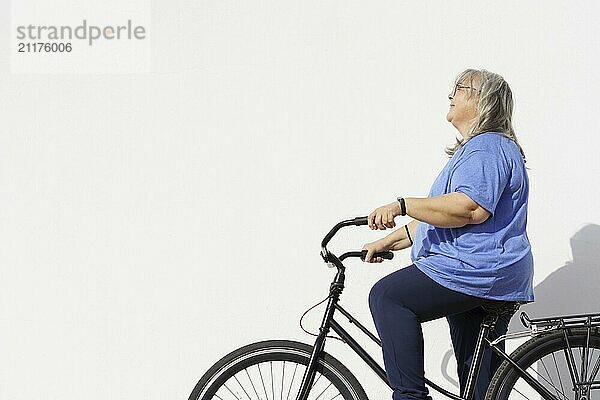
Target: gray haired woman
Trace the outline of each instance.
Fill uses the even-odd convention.
[[[457,363],[461,392],[465,386],[480,325],[487,313],[482,307],[491,302],[533,302],[533,260],[526,230],[529,186],[524,153],[517,140],[512,124],[513,100],[509,85],[500,75],[484,70],[468,69],[460,73],[449,96],[450,106],[446,119],[461,133],[455,144],[445,150],[450,158],[434,182],[427,198],[402,197],[373,211],[368,218],[370,228],[383,230],[396,227],[394,217],[401,215],[412,216],[412,221],[379,240],[365,245],[367,262],[382,262],[381,258],[372,258],[375,252],[411,248],[412,265],[387,275],[376,283],[370,291],[369,305],[382,345],[385,369],[392,388],[394,400],[431,399],[424,382],[423,341],[421,323],[443,317],[447,318]],[[499,365],[499,358],[487,348],[475,390],[475,399],[483,399],[491,377]],[[511,314],[499,318],[491,339],[506,333]]]

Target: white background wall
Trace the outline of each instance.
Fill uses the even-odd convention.
[[[528,158],[531,193],[528,231],[536,264],[535,285],[547,279],[540,313],[552,302],[577,311],[600,309],[595,291],[600,275],[594,253],[600,241],[598,225],[598,147],[600,5],[594,1],[475,2],[224,1],[158,0],[144,3],[151,50],[151,72],[64,74],[23,73],[15,67],[15,34],[8,0],[1,0],[0,21],[0,279],[0,399],[185,399],[201,375],[221,356],[246,343],[275,337],[312,341],[297,325],[301,313],[324,297],[334,273],[319,261],[319,244],[324,234],[339,220],[366,214],[399,196],[424,196],[446,160],[443,148],[454,141],[456,131],[445,119],[450,88],[455,76],[466,67],[485,68],[505,76],[515,96],[515,126]],[[367,302],[369,287],[381,277],[409,264],[409,253],[399,253],[392,262],[370,265],[350,261],[342,304],[373,330]],[[451,346],[445,320],[425,324],[427,375],[453,389],[452,381],[444,378],[439,364]],[[331,340],[325,347],[353,368],[372,398],[388,398],[390,391],[350,353]],[[338,251],[356,250],[385,233],[350,227],[331,246]],[[95,17],[65,7],[64,14],[76,21]],[[307,318],[307,327],[316,332],[322,309]],[[380,349],[361,340],[380,362]],[[453,359],[447,369],[455,377]]]

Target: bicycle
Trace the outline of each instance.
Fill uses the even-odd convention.
[[[347,252],[338,257],[327,249],[327,245],[341,227],[367,225],[367,217],[358,217],[337,223],[321,241],[321,256],[327,265],[338,270],[330,286],[327,307],[314,345],[288,340],[268,340],[246,345],[224,356],[203,375],[189,396],[189,400],[230,399],[269,400],[284,399],[311,400],[342,398],[346,400],[368,400],[367,395],[356,377],[336,358],[324,351],[325,340],[331,328],[389,387],[385,371],[333,317],[336,311],[358,327],[364,334],[381,346],[380,340],[337,303],[344,287],[345,269],[342,261],[351,257],[365,257],[366,251]],[[600,313],[569,315],[532,319],[523,311],[519,317],[527,330],[503,335],[492,341],[487,337],[500,315],[516,312],[522,303],[491,301],[485,308],[487,316],[482,323],[465,387],[458,396],[425,378],[426,385],[454,400],[472,400],[484,350],[489,347],[504,360],[492,378],[484,400],[504,400],[515,397],[540,398],[547,400],[600,400],[600,379],[596,379],[600,366]],[[508,356],[498,345],[506,339],[532,337]],[[393,252],[380,252],[373,256],[392,260]],[[556,368],[551,373],[545,361]],[[289,364],[287,377],[285,364]],[[577,353],[580,360],[575,360]]]

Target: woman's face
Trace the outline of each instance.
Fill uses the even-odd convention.
[[[450,108],[447,114],[447,121],[451,123],[464,135],[468,129],[470,124],[475,118],[477,115],[477,108],[476,110],[478,94],[477,82],[470,83],[469,80],[463,80],[456,84],[453,92],[448,95],[450,102]]]

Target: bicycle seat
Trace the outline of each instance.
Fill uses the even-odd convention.
[[[499,316],[507,314],[513,315],[519,308],[522,303],[514,301],[507,301],[489,300],[488,302],[481,306],[487,314],[494,316]]]

